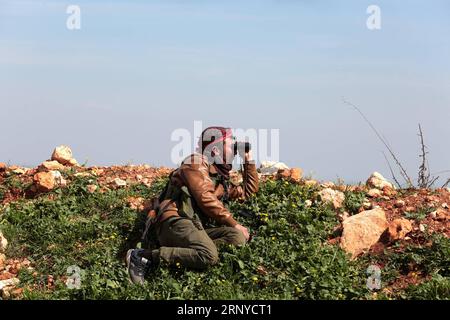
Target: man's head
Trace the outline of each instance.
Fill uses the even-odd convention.
[[[213,126],[205,129],[202,133],[199,140],[199,151],[209,159],[217,164],[227,164],[231,165],[234,158],[232,130],[229,128]]]

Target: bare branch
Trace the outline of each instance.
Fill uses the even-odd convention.
[[[423,159],[422,160],[420,167],[419,165],[418,182],[418,187],[421,188],[427,188],[429,176],[426,155],[427,155],[426,148],[424,141],[423,133],[422,131],[420,123],[419,126],[419,134],[421,146],[421,155],[418,157]]]
[[[392,158],[393,158],[400,170],[400,173],[410,188],[413,188],[414,186],[411,179],[407,173],[407,172],[396,156],[393,151],[389,146],[387,142],[380,134],[374,126],[367,118],[364,114],[357,106],[352,103],[347,101],[343,97],[343,103],[344,103],[352,107],[359,113],[374,132],[389,152]]]
[[[391,173],[392,177],[399,189],[401,189],[402,188],[396,177],[394,173],[391,165],[385,153],[386,152],[382,152],[383,155],[387,163]]]
[[[419,165],[418,180],[418,187],[421,188],[425,188],[427,189],[432,187],[436,182],[439,178],[439,176],[435,177],[431,175],[429,163],[427,157],[428,152],[425,150],[429,149],[425,145],[423,132],[420,123],[419,124],[419,132],[418,136],[420,137],[421,151],[421,155],[420,153],[419,158],[422,158],[422,161],[420,167]]]
[[[450,183],[450,177],[443,185],[441,188],[446,188]]]
[[[431,181],[427,182],[427,187],[425,188],[431,188],[436,182],[439,178],[439,176],[435,177],[433,177]]]

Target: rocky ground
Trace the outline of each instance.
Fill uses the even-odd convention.
[[[5,207],[10,203],[23,199],[32,199],[50,191],[67,186],[71,182],[70,178],[83,177],[96,177],[97,184],[101,186],[99,192],[105,192],[112,189],[123,188],[135,184],[142,184],[149,187],[156,178],[167,176],[174,169],[164,167],[156,168],[145,165],[133,165],[100,167],[96,166],[90,167],[80,166],[77,161],[73,158],[71,149],[66,146],[61,146],[55,149],[50,159],[45,161],[36,168],[29,168],[13,165],[9,166],[0,162],[0,208]],[[16,298],[21,296],[23,289],[14,287],[19,283],[17,276],[21,268],[33,269],[28,259],[8,259],[5,253],[8,244],[8,240],[3,235],[0,229],[0,293],[3,298]],[[132,208],[144,210],[146,203],[144,198],[129,198],[129,204]],[[88,191],[93,192],[97,191],[98,185],[88,185]],[[50,288],[53,284],[53,279],[49,277],[46,284]],[[65,172],[68,176],[68,180],[62,177],[61,172]]]
[[[316,196],[305,201],[305,205],[310,206],[318,202],[328,203],[335,211],[339,218],[340,223],[329,237],[329,243],[339,245],[355,259],[363,255],[378,256],[401,251],[411,243],[425,247],[430,245],[427,234],[438,233],[450,238],[450,189],[406,189],[398,190],[388,181],[378,173],[373,173],[364,184],[354,185],[337,184],[330,182],[322,182],[303,178],[301,169],[295,168],[291,169],[281,163],[266,163],[259,169],[261,181],[269,179],[283,179],[292,183],[315,187],[319,190]],[[75,177],[96,177],[97,184],[87,185],[89,192],[105,192],[112,189],[125,188],[131,185],[140,185],[151,186],[155,179],[167,176],[174,168],[154,168],[147,165],[136,165],[101,167],[81,167],[73,157],[69,147],[62,146],[55,149],[50,159],[44,162],[36,168],[25,168],[18,166],[11,166],[0,163],[0,208],[6,208],[10,203],[23,199],[32,199],[60,188],[68,186]],[[9,258],[5,254],[9,241],[0,233],[0,291],[3,298],[20,298],[23,290],[17,287],[18,282],[17,273],[24,268],[33,271],[34,266],[25,258],[19,259]],[[404,273],[384,289],[387,293],[427,280],[429,276],[412,269]],[[148,199],[141,197],[131,197],[127,200],[130,207],[139,211],[148,210]],[[243,179],[235,171],[232,176],[233,182],[239,182]],[[49,288],[54,284],[51,277],[46,280]]]

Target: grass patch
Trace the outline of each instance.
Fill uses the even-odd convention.
[[[366,201],[366,196],[365,192],[355,192],[347,191],[343,194],[345,194],[345,198],[344,205],[346,209],[349,213],[353,215],[358,213],[360,208],[363,206],[365,199]]]
[[[425,207],[418,208],[417,211],[413,212],[409,212],[405,213],[405,217],[408,219],[412,219],[417,221],[418,222],[419,222],[425,219],[427,216],[429,214],[435,210],[435,208],[429,207],[423,206]]]
[[[366,287],[366,270],[371,261],[364,259],[353,261],[337,246],[329,245],[326,240],[338,222],[336,215],[329,207],[314,203],[311,207],[305,206],[305,200],[317,198],[317,190],[313,187],[302,186],[284,181],[268,181],[261,184],[260,191],[245,203],[232,202],[227,204],[232,212],[247,210],[256,213],[254,218],[235,216],[242,224],[249,227],[254,237],[246,246],[236,248],[225,244],[219,248],[220,263],[202,273],[175,267],[160,268],[149,275],[147,283],[142,288],[129,283],[122,255],[139,237],[143,227],[144,215],[128,207],[125,200],[130,196],[142,196],[148,198],[159,193],[167,179],[157,180],[150,188],[142,185],[137,185],[122,189],[91,193],[87,192],[87,185],[97,183],[95,178],[78,177],[65,188],[32,200],[23,200],[9,204],[0,211],[0,227],[10,242],[7,255],[13,257],[28,257],[37,271],[37,276],[26,270],[20,272],[21,285],[25,288],[24,298],[29,299],[368,299],[372,297],[371,293]],[[443,239],[438,251],[416,251],[412,253],[424,258],[423,263],[429,272],[436,272],[443,277],[449,276],[441,268],[448,259],[448,239]],[[69,289],[66,284],[67,278],[73,276],[70,266],[81,268],[81,288]],[[406,253],[403,257],[392,258],[390,269],[398,268],[397,264],[403,264],[413,258]],[[430,296],[432,289],[407,293],[414,297],[423,295]],[[53,276],[56,286],[49,288],[46,282],[49,275]],[[349,200],[349,207],[360,201],[358,194],[353,200]],[[425,259],[435,259],[435,264],[425,263]]]

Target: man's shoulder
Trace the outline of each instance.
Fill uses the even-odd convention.
[[[192,167],[200,167],[204,166],[205,167],[209,167],[209,163],[207,157],[199,153],[194,153],[186,157],[182,162],[181,167],[185,166]]]

